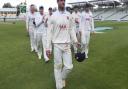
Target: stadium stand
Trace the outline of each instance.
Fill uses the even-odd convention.
[[[10,20],[14,20],[18,17],[16,15],[17,13],[17,8],[1,8],[0,11],[0,21],[3,21],[5,19]]]
[[[92,5],[93,7],[98,6],[98,7],[93,9],[93,15],[95,20],[105,20],[120,21],[128,21],[128,0],[92,0],[88,2],[80,2],[68,3],[71,4],[74,8],[74,6],[78,6],[82,8],[82,6],[88,4],[88,3]]]

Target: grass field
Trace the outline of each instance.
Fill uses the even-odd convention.
[[[111,26],[115,29],[113,30],[109,30],[102,34],[97,34],[92,36],[90,44],[90,50],[89,59],[83,62],[84,63],[79,63],[74,60],[74,68],[72,72],[67,81],[68,85],[65,89],[128,89],[128,23],[124,22],[96,22],[96,26]],[[55,89],[55,86],[53,72],[53,59],[50,63],[46,64],[45,64],[43,60],[38,61],[36,54],[30,52],[29,39],[27,36],[24,23],[22,22],[18,22],[15,24],[0,24],[0,89]]]

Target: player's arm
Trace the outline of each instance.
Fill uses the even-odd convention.
[[[78,45],[79,43],[76,36],[75,29],[75,25],[72,18],[70,18],[70,30],[69,28],[70,34],[71,40],[72,40],[74,44]]]
[[[44,21],[45,27],[48,27],[48,17],[46,15],[44,18],[45,20]]]
[[[35,23],[36,27],[38,27],[44,23],[44,20],[41,18],[39,18],[38,14],[35,19]]]
[[[81,18],[80,14],[79,16],[78,14],[78,21],[80,25]]]
[[[26,14],[26,27],[27,33],[29,30],[29,16],[30,15]]]
[[[48,22],[47,36],[47,42],[46,53],[49,58],[51,57],[52,48],[51,50],[52,40],[53,35],[52,31],[54,28],[53,24],[54,26],[54,20],[53,22],[54,18],[52,16],[51,18]]]
[[[94,27],[94,20],[92,15],[91,22],[91,31],[94,35],[95,32]]]
[[[83,16],[81,16],[80,19],[79,27],[80,39],[81,40],[82,36],[81,38],[82,34],[83,22]]]

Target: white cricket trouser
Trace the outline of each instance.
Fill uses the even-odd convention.
[[[73,44],[74,53],[77,53],[77,49],[76,44]]]
[[[39,55],[42,56],[42,51],[43,43],[42,45],[43,41],[42,43],[42,37],[43,33],[42,32],[38,32],[38,29],[36,34],[37,44],[37,53],[39,57]]]
[[[82,33],[81,43],[82,41],[82,52],[85,52],[86,55],[88,55],[89,48],[90,36],[90,31],[85,31],[83,35]]]
[[[72,60],[72,56],[71,51],[70,44],[54,44],[54,72],[56,84],[56,88],[59,89],[63,88],[62,81],[63,79],[64,81],[67,77],[67,76],[71,71],[73,67]]]
[[[35,52],[37,48],[36,47],[36,37],[35,39],[36,35],[36,31],[35,33],[36,30],[35,27],[31,26],[29,28],[29,32],[30,40],[31,50],[35,50]]]
[[[43,54],[45,61],[48,61],[49,59],[46,54],[46,40],[47,42],[46,38],[46,34],[44,33],[43,32],[43,28],[42,31],[38,31],[38,29],[36,33],[37,45],[37,51],[38,55],[42,56],[42,49],[43,51],[44,56]]]

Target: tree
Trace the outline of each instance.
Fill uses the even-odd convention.
[[[4,3],[3,8],[13,8],[13,6],[8,2],[9,3]]]

